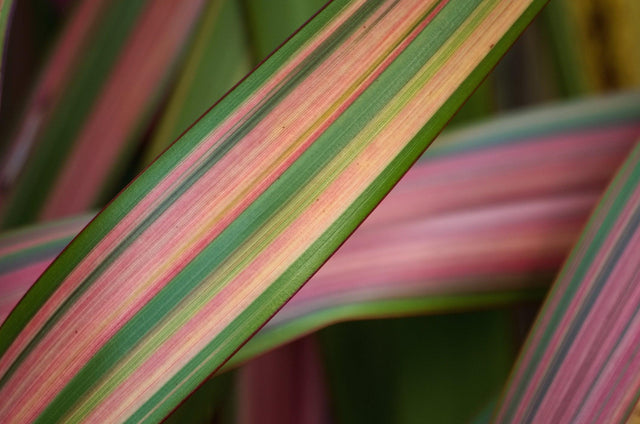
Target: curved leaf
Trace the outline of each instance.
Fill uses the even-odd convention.
[[[532,423],[537,422],[600,422],[614,423],[627,421],[640,395],[640,356],[638,350],[640,337],[640,143],[629,156],[603,197],[558,278],[536,321],[514,370],[505,395],[501,401],[496,422]]]

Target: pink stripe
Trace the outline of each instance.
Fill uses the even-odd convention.
[[[320,424],[331,422],[328,415],[329,402],[323,368],[317,344],[313,338],[307,337],[284,346],[251,361],[243,366],[239,372],[238,381],[239,400],[238,398],[237,422],[243,424],[295,424],[299,423]],[[272,382],[269,389],[265,391],[265,382]]]
[[[101,190],[116,160],[131,136],[159,85],[166,76],[189,33],[203,4],[202,0],[166,0],[152,2],[142,17],[103,90],[94,109],[74,145],[74,150],[49,196],[42,216],[47,220],[81,212],[92,206],[97,192]]]
[[[0,324],[2,323],[14,307],[23,296],[28,288],[32,285],[35,280],[49,265],[53,259],[52,257],[39,262],[32,263],[27,266],[5,274],[0,274]]]
[[[10,151],[6,154],[6,159],[0,168],[2,172],[0,176],[0,186],[11,187],[15,179],[18,175],[38,135],[40,127],[56,104],[67,83],[67,79],[72,75],[71,69],[76,63],[83,50],[84,45],[89,36],[98,16],[107,2],[106,0],[92,0],[81,2],[78,6],[52,52],[49,63],[41,76],[27,107],[26,112],[18,130],[12,141]]]
[[[595,278],[600,269],[606,257],[602,255],[593,261],[574,296],[562,319],[556,328],[552,337],[533,375],[529,380],[527,391],[519,402],[520,408],[514,417],[516,421],[521,420],[525,409],[530,402],[536,386],[538,387],[543,376],[575,315],[578,307],[583,303],[585,296],[591,288]],[[622,213],[612,229],[608,234],[600,250],[604,252],[609,252],[614,243],[621,235],[622,227],[629,217],[633,209],[627,207]],[[532,338],[530,346],[535,346],[546,328],[551,315],[549,312],[551,307],[555,309],[562,296],[553,296],[552,293],[549,297],[551,305],[541,316],[546,318],[544,322],[536,326],[535,338]],[[570,269],[570,273],[565,273],[555,285],[555,292],[563,293],[570,281],[574,271]],[[524,351],[529,353],[520,362],[527,363],[534,350],[525,348]],[[572,266],[575,268],[580,261],[580,257],[585,253],[580,252],[573,260]],[[592,234],[598,229],[599,225],[591,225]],[[582,242],[583,251],[591,244]],[[510,382],[514,388],[518,379]],[[506,398],[504,402],[509,402],[510,398]],[[601,213],[600,220],[605,217]],[[524,369],[520,368],[520,376]],[[611,196],[611,201],[616,196]]]

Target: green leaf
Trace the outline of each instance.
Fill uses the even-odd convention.
[[[251,69],[250,50],[239,1],[233,0],[215,0],[208,3],[190,47],[184,64],[180,71],[180,77],[172,94],[166,110],[163,114],[146,153],[145,165],[149,163],[172,143],[182,133]]]

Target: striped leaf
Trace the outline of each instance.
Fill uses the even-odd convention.
[[[512,41],[543,5],[542,1],[473,0],[431,1],[416,0],[372,1],[339,1],[331,4],[204,117],[89,224],[48,269],[0,328],[0,397],[0,419],[20,421],[159,421],[230,356],[297,290],[357,226],[415,160]]]
[[[328,2],[324,0],[307,0],[303,1],[289,0],[243,0],[245,7],[247,23],[255,58],[258,62],[263,60],[279,46],[296,30],[308,20]]]
[[[93,215],[86,215],[20,230],[7,233],[0,237],[0,321],[4,321],[9,313],[32,285],[64,248],[80,231],[91,219]]]
[[[624,422],[628,419],[640,394],[640,357],[638,353],[640,338],[640,157],[640,143],[633,151],[618,173],[599,204],[567,262],[560,273],[527,341],[500,406],[496,421],[524,423],[543,422],[580,422],[607,423]]]
[[[54,50],[12,140],[12,145],[3,167],[2,186],[8,193],[3,204],[3,227],[11,227],[41,218],[50,219],[84,212],[100,203],[121,175],[121,170],[145,126],[162,94],[162,89],[203,4],[203,0],[99,0],[81,2]]]

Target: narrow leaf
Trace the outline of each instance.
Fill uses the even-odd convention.
[[[610,423],[623,422],[628,419],[640,393],[640,358],[638,350],[640,339],[640,198],[640,145],[638,145],[621,168],[599,204],[558,278],[538,317],[512,376],[506,393],[500,404],[496,422],[577,422]]]
[[[296,337],[340,320],[421,313],[491,305],[538,296],[573,244],[594,203],[640,133],[639,96],[624,95],[590,101],[557,106],[508,117],[442,136],[346,243],[309,282],[230,362],[232,366]],[[86,216],[12,233],[0,239],[0,320],[4,318],[55,257],[90,219]],[[557,159],[547,160],[552,153]]]

